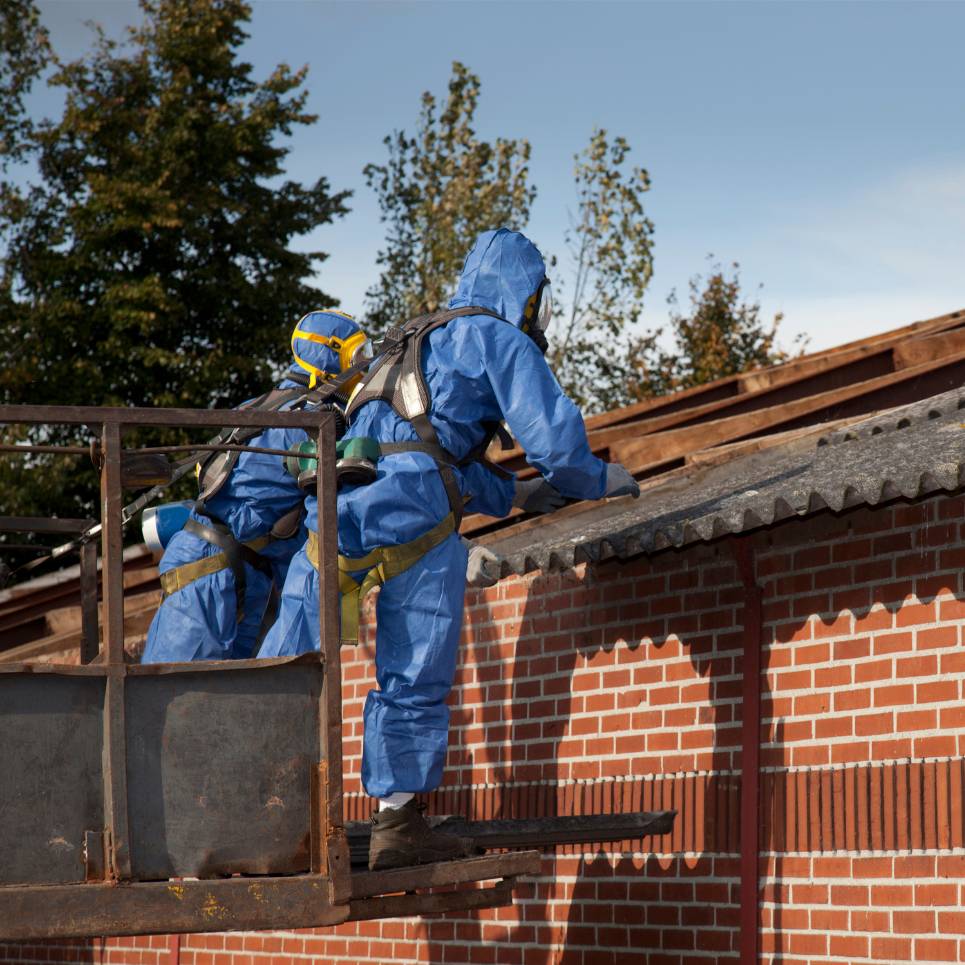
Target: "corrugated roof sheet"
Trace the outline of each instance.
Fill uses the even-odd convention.
[[[917,499],[939,491],[954,492],[965,483],[965,391],[959,389],[845,425],[820,426],[774,439],[769,446],[756,443],[733,449],[723,461],[699,461],[645,483],[641,497],[582,504],[485,539],[486,543],[505,557],[504,574],[558,569],[615,557],[624,558],[744,532],[785,520],[827,510],[836,511],[901,498]]]

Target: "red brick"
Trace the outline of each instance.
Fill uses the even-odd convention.
[[[924,884],[914,886],[914,904],[918,906],[940,906],[944,905],[953,906],[958,904],[958,886],[954,884]]]
[[[922,962],[927,961],[934,962],[939,961],[958,962],[957,941],[931,938],[919,938],[914,940],[914,961]]]
[[[856,683],[865,682],[882,679],[888,679],[892,677],[892,661],[889,659],[856,664],[854,668],[854,678]]]
[[[843,665],[814,669],[814,685],[819,688],[830,687],[846,686],[850,684],[852,679],[852,670],[850,666]]]
[[[910,939],[891,937],[871,937],[871,958],[884,962],[912,961],[912,944]]]
[[[892,876],[892,859],[888,857],[856,857],[852,863],[852,872],[855,878],[887,878]]]
[[[830,745],[831,757],[831,763],[842,764],[862,762],[869,759],[870,746],[866,740],[859,742],[834,744]]]
[[[861,910],[856,910],[851,912],[851,931],[866,932],[889,932],[889,923],[890,913],[881,911]]]
[[[871,903],[876,906],[912,906],[913,902],[913,886],[897,886],[893,885],[883,886],[876,885],[871,888]]]
[[[857,716],[854,720],[855,736],[866,736],[879,735],[893,732],[894,715],[890,713],[874,714]]]
[[[892,612],[885,607],[878,607],[862,615],[854,615],[854,634],[868,633],[892,628],[894,624]]]
[[[913,635],[907,631],[899,633],[886,633],[875,635],[873,642],[873,648],[875,655],[881,655],[900,652],[909,653],[913,651]]]
[[[867,937],[852,935],[831,935],[829,942],[829,954],[846,957],[846,959],[867,958],[870,943]]]
[[[959,628],[955,626],[942,626],[934,628],[919,629],[916,634],[916,644],[918,649],[946,647],[957,646],[959,637]]]
[[[896,719],[896,732],[903,733],[919,730],[932,730],[936,728],[938,720],[938,715],[936,709],[928,709],[924,710],[916,710],[898,713]]]
[[[792,899],[794,903],[807,904],[827,904],[829,897],[829,889],[827,885],[802,884],[794,883],[792,891]]]
[[[900,934],[932,934],[935,930],[936,913],[932,911],[900,911],[896,910],[893,914],[893,930]]]
[[[849,906],[853,907],[867,905],[869,901],[869,887],[862,885],[831,885],[831,905],[838,906]]]
[[[955,735],[935,735],[937,736],[922,737],[914,739],[914,753],[916,757],[950,757],[955,755],[957,747],[957,740]]]
[[[934,856],[928,855],[896,855],[894,859],[894,867],[893,874],[894,878],[931,878],[935,876],[936,860]]]
[[[851,878],[851,861],[850,857],[832,856],[815,856],[812,860],[813,875],[820,878],[829,877]],[[863,901],[867,902],[867,889],[862,889],[865,896]]]
[[[906,603],[896,612],[895,621],[895,627],[916,627],[936,622],[937,616],[937,607],[934,602],[927,604]]]
[[[896,677],[917,677],[930,676],[936,674],[938,670],[938,661],[936,655],[927,655],[896,659]]]
[[[947,701],[959,699],[959,682],[955,680],[947,680],[928,683],[923,683],[916,685],[916,702],[923,703],[937,701]]]
[[[854,718],[847,716],[827,716],[818,719],[814,722],[815,730],[815,738],[819,740],[823,739],[853,735]]]
[[[965,911],[945,912],[941,911],[937,913],[937,931],[942,934],[965,935]]]
[[[834,694],[833,705],[835,712],[868,708],[871,704],[871,691],[865,688],[856,688],[854,689],[841,691]]]
[[[873,701],[875,707],[906,706],[914,705],[914,684],[903,684],[893,686],[881,686],[874,688],[874,696]]]

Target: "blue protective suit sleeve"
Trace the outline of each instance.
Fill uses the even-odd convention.
[[[501,412],[530,463],[564,496],[582,499],[599,499],[604,495],[606,484],[606,463],[594,456],[589,447],[582,416],[578,408],[564,393],[535,343],[526,335],[511,325],[496,321],[492,324],[473,325],[474,337],[489,381]]]
[[[470,462],[461,469],[466,488],[466,494],[469,498],[465,508],[467,513],[478,513],[495,517],[503,517],[509,514],[515,493],[515,479],[511,474],[509,478],[503,478],[478,462]]]

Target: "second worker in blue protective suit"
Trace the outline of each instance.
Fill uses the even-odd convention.
[[[503,229],[482,233],[467,258],[451,308],[478,307],[496,315],[469,312],[428,333],[422,354],[422,370],[431,401],[427,415],[439,442],[458,464],[453,473],[468,510],[506,516],[515,493],[512,481],[499,481],[477,464],[458,465],[485,440],[487,427],[504,419],[530,462],[562,496],[590,499],[639,491],[625,469],[592,456],[579,410],[563,393],[544,359],[535,322],[546,280],[544,261],[536,247],[521,234]],[[456,532],[449,532],[407,569],[383,582],[376,607],[376,690],[370,691],[365,704],[362,781],[367,793],[390,807],[376,814],[370,868],[445,858],[445,846],[377,847],[377,839],[414,833],[415,816],[403,819],[387,813],[397,804],[410,809],[412,793],[428,792],[440,784],[447,748],[449,713],[446,701],[454,676],[466,585],[466,551]],[[380,458],[375,481],[341,488],[337,498],[340,565],[388,547],[400,547],[441,530],[453,508],[436,461],[425,451],[400,451]],[[319,648],[318,577],[304,549],[294,557],[282,596],[279,616],[260,651],[264,657]],[[377,399],[350,408],[350,426],[345,438],[370,437],[385,443],[418,443],[419,434],[388,402]],[[316,501],[308,496],[308,525],[316,520]],[[362,383],[360,399],[372,382],[378,363]],[[350,575],[362,581],[365,570]]]
[[[204,513],[192,512],[191,517],[198,525],[211,527],[213,519],[223,524],[238,543],[253,544],[257,566],[244,562],[245,585],[240,616],[235,575],[226,565],[216,566],[221,549],[187,529],[177,532],[168,543],[159,566],[165,597],[149,628],[143,663],[250,658],[258,640],[273,585],[283,587],[290,561],[305,539],[306,532],[300,513],[304,496],[280,456],[243,451],[218,491],[204,502]],[[289,375],[308,374],[310,384],[337,376],[351,365],[353,357],[366,341],[365,335],[351,317],[335,311],[315,311],[301,318],[292,335],[293,362]],[[251,447],[287,450],[309,438],[303,429],[269,428],[244,443]],[[278,408],[287,409],[306,389],[286,376],[276,388],[292,398]],[[292,519],[288,538],[271,538],[272,529],[285,517]],[[214,572],[202,571],[212,565]]]

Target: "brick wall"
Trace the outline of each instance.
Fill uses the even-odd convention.
[[[425,919],[362,923],[325,931],[262,935],[183,936],[179,956],[184,965],[276,965],[306,957],[328,962],[397,962],[650,965],[736,960],[738,921],[742,629],[742,589],[728,542],[642,560],[510,581],[470,597],[453,706],[450,757],[445,784],[430,802],[437,813],[466,813],[471,819],[674,807],[681,811],[674,834],[651,843],[655,853],[640,853],[628,841],[586,851],[568,846],[544,857],[541,877],[520,889],[515,907]],[[752,537],[763,596],[760,873],[762,961],[792,962],[965,962],[965,844],[963,840],[965,623],[963,498],[945,498],[792,522]],[[370,807],[358,784],[362,702],[371,685],[372,632],[357,650],[343,652],[348,818],[363,817]],[[172,960],[167,937],[64,945],[0,946],[3,961],[83,960],[148,965]]]

